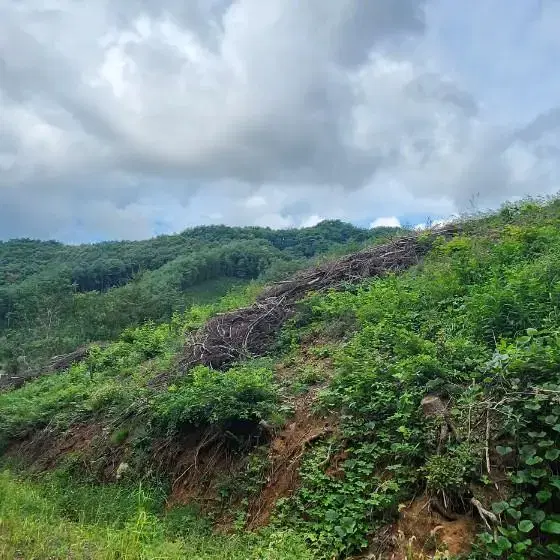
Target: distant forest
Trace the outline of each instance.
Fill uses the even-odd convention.
[[[54,241],[18,239],[0,243],[0,368],[13,372],[54,355],[70,351],[85,343],[112,339],[127,327],[149,321],[159,322],[167,320],[175,312],[182,312],[191,305],[213,300],[234,287],[253,280],[264,282],[278,280],[323,256],[347,253],[386,238],[398,231],[394,228],[363,229],[338,221],[324,221],[312,228],[277,230],[254,227],[237,228],[222,226],[205,226],[189,229],[177,235],[166,235],[143,241],[125,241],[78,245],[67,245]]]

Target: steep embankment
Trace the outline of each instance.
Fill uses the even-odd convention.
[[[234,293],[213,306],[196,307],[163,326],[146,325],[129,330],[105,349],[91,349],[85,360],[65,371],[39,378],[18,389],[0,395],[0,436],[7,466],[23,461],[33,471],[55,470],[53,474],[16,479],[12,469],[0,477],[0,553],[42,557],[117,558],[130,545],[130,558],[312,558],[348,557],[389,558],[555,558],[560,554],[560,299],[560,203],[547,204],[525,203],[505,207],[499,214],[461,223],[461,227],[411,236],[296,275],[293,280],[262,291]],[[59,529],[44,543],[27,534],[44,527],[42,516]],[[209,537],[210,524],[221,536]]]

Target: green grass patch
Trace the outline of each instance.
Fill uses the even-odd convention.
[[[17,478],[7,470],[0,473],[0,558],[24,558],[28,560],[65,560],[72,558],[79,560],[171,560],[189,558],[204,560],[219,558],[227,560],[304,560],[312,558],[300,539],[291,532],[283,531],[259,535],[218,536],[210,532],[207,525],[191,510],[172,511],[166,516],[158,512],[160,499],[141,487],[91,487],[80,485],[69,487],[53,480],[31,481]]]

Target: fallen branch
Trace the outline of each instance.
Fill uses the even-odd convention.
[[[478,512],[488,529],[493,529],[488,521],[489,519],[494,525],[498,524],[498,520],[496,515],[492,512],[488,510],[483,507],[480,501],[473,497],[472,497],[470,501],[471,504],[474,505]]]

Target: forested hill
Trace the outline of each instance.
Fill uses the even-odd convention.
[[[12,371],[23,368],[40,359],[71,350],[86,342],[112,339],[128,326],[149,320],[160,321],[168,319],[176,311],[182,311],[191,304],[214,300],[235,285],[256,279],[267,281],[279,278],[309,263],[309,259],[322,255],[351,251],[389,235],[396,230],[389,228],[362,229],[339,221],[325,221],[311,228],[278,230],[255,227],[202,226],[186,230],[180,234],[160,236],[149,240],[109,242],[81,245],[67,245],[54,241],[18,239],[0,243],[0,369]]]

